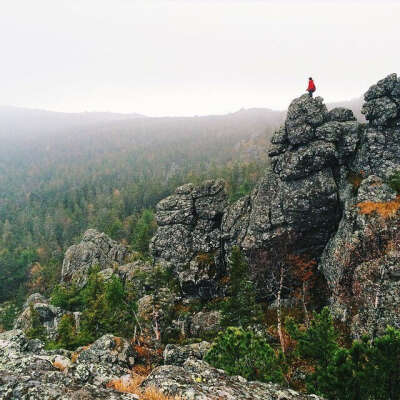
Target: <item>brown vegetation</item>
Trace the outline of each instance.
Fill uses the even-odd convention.
[[[379,215],[384,219],[392,217],[396,214],[400,207],[400,195],[398,195],[395,200],[387,202],[374,202],[368,201],[362,202],[357,204],[360,213],[363,214],[368,215],[375,212]]]

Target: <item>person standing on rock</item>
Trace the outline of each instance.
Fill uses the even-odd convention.
[[[311,76],[309,79],[309,82],[307,90],[309,94],[310,97],[313,97],[313,92],[315,92],[316,88],[316,87],[312,78]]]

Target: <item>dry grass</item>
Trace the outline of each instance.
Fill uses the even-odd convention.
[[[145,377],[149,375],[152,369],[152,366],[150,365],[139,364],[135,364],[133,368],[133,370],[134,374],[142,376],[146,376]]]
[[[107,385],[108,388],[111,388],[119,392],[128,393],[134,394],[138,396],[140,400],[181,400],[180,398],[175,396],[173,397],[164,395],[160,391],[153,387],[146,388],[144,389],[140,388],[141,383],[145,380],[145,376],[142,376],[134,374],[133,376],[116,379],[110,381]]]
[[[64,371],[66,368],[66,366],[62,363],[58,361],[54,361],[53,364],[53,366],[61,371]]]
[[[397,199],[387,202],[374,202],[368,201],[362,202],[357,204],[360,213],[363,214],[368,215],[374,212],[381,216],[383,219],[389,218],[394,216],[400,208],[400,195],[395,198]]]

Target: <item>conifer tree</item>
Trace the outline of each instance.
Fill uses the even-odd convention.
[[[275,353],[263,337],[257,335],[251,331],[246,331],[240,327],[228,327],[225,331],[220,332],[215,342],[205,357],[205,360],[215,367],[223,369],[230,375],[239,375],[251,380],[257,380],[267,382],[282,382],[283,378],[282,365]]]
[[[27,337],[31,339],[39,339],[43,341],[46,339],[46,329],[41,322],[39,312],[34,308],[32,304],[30,304],[30,310],[31,326],[27,332],[26,333]]]
[[[230,296],[223,307],[223,311],[222,326],[239,326],[246,327],[255,322],[260,315],[261,309],[256,300],[255,289],[253,284],[249,278],[249,268],[247,263],[240,251],[239,247],[234,247],[231,254],[230,291]]]

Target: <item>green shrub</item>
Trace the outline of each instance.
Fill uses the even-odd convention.
[[[154,212],[149,209],[145,209],[141,214],[136,223],[133,230],[132,235],[131,241],[133,249],[140,252],[144,255],[148,255],[149,251],[149,247],[150,241],[154,234],[157,228],[157,225],[155,219]]]
[[[75,322],[71,316],[64,316],[61,321],[58,327],[58,336],[56,341],[49,345],[54,348],[60,347],[69,349],[73,349],[79,346],[89,344],[108,332],[118,336],[128,337],[132,335],[137,322],[135,318],[136,304],[136,295],[131,286],[123,284],[119,277],[114,274],[106,283],[99,273],[97,269],[93,269],[88,278],[87,283],[83,289],[79,289],[73,285],[69,287],[57,286],[54,290],[51,299],[52,304],[63,308],[70,311],[82,311],[80,322],[80,330],[76,333],[75,326]]]
[[[283,382],[282,364],[276,355],[274,351],[269,345],[264,338],[257,336],[251,331],[246,331],[242,328],[232,327],[228,327],[224,332],[220,332],[216,341],[206,355],[205,360],[215,367],[223,369],[230,375],[240,375],[250,380],[257,380],[265,382]]]
[[[297,349],[300,359],[312,361],[313,372],[308,376],[307,385],[308,391],[332,400],[400,400],[400,330],[389,327],[384,334],[373,341],[366,337],[361,340],[354,341],[349,348],[343,348],[338,344],[337,335],[334,329],[332,319],[327,308],[324,308],[320,314],[315,314],[309,329],[302,331],[292,321],[288,321],[286,326],[288,331],[297,342]]]
[[[388,182],[389,186],[399,194],[400,194],[400,171],[398,171],[389,177],[389,178]]]
[[[65,310],[71,311],[76,310],[80,310],[83,305],[83,300],[81,296],[81,291],[73,284],[69,285],[71,286],[56,285],[53,290],[50,299],[50,303]]]
[[[370,384],[376,399],[387,399],[396,400],[400,399],[400,330],[388,327],[384,335],[375,339],[372,345],[369,357],[371,363]]]

